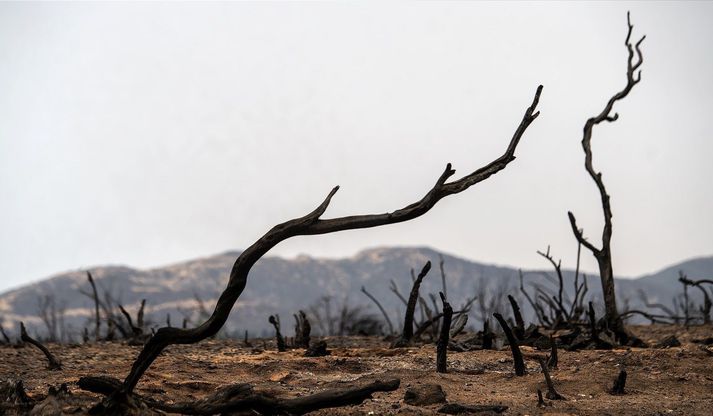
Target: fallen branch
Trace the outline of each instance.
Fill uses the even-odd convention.
[[[377,380],[362,386],[341,389],[337,388],[327,390],[311,395],[293,398],[277,398],[263,393],[255,392],[250,384],[237,384],[224,387],[214,394],[202,400],[169,404],[139,395],[133,394],[134,399],[144,403],[151,408],[170,413],[176,413],[194,415],[209,415],[250,411],[266,415],[285,414],[300,415],[321,409],[360,404],[374,393],[398,390],[400,379],[392,379],[384,381]],[[78,384],[81,389],[105,395],[115,394],[121,384],[118,380],[107,377],[81,377]],[[96,409],[102,411],[106,409]]]

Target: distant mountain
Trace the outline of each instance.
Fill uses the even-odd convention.
[[[488,297],[499,290],[515,294],[520,300],[518,270],[514,268],[477,263],[426,248],[376,248],[363,251],[351,258],[325,259],[302,256],[292,259],[265,257],[254,266],[246,288],[234,308],[228,323],[228,329],[234,332],[247,330],[253,335],[273,334],[266,317],[276,313],[281,314],[284,333],[291,334],[293,325],[292,314],[316,304],[325,297],[331,297],[332,315],[345,303],[357,307],[381,319],[379,311],[360,291],[362,285],[381,302],[397,327],[403,313],[402,303],[390,289],[390,280],[394,281],[403,295],[407,297],[411,286],[410,268],[418,272],[429,259],[434,266],[422,285],[421,293],[428,302],[428,294],[442,290],[439,263],[440,256],[444,260],[448,294],[452,303],[459,306],[468,298],[481,291]],[[193,322],[199,322],[198,298],[209,312],[226,284],[230,270],[239,252],[226,253],[150,270],[139,270],[121,266],[103,266],[90,269],[101,293],[108,293],[134,314],[142,298],[147,300],[146,316],[156,326],[163,326],[169,314],[173,325],[179,326],[184,316],[190,316]],[[93,301],[81,292],[91,290],[85,271],[73,271],[54,276],[42,281],[0,294],[0,322],[9,334],[14,332],[20,319],[41,334],[44,327],[39,317],[40,301],[48,295],[53,299],[57,308],[64,310],[65,325],[75,338],[89,324],[93,311]],[[680,269],[693,278],[713,277],[713,256],[685,261],[654,274],[634,279],[617,279],[618,301],[623,305],[627,300],[632,307],[641,307],[638,290],[644,290],[649,300],[671,305],[671,298],[682,291],[677,279]],[[526,287],[531,288],[532,283],[555,288],[553,282],[545,275],[552,270],[526,271]],[[598,278],[589,277],[589,293],[595,301],[601,298]],[[566,293],[572,293],[573,272],[567,269],[564,273]],[[470,316],[472,322],[479,320],[477,304]],[[529,314],[529,307],[521,302],[525,312]]]

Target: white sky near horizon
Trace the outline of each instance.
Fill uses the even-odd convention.
[[[585,171],[580,141],[584,120],[600,112],[608,98],[625,85],[627,8],[631,10],[635,39],[646,33],[642,81],[616,109],[619,121],[595,128],[593,143],[595,167],[603,172],[614,210],[614,269],[617,276],[639,276],[692,257],[713,254],[713,142],[709,123],[713,114],[713,3],[389,3],[0,3],[0,291],[68,270],[106,264],[152,267],[248,246],[275,224],[311,211],[335,184],[342,186],[324,217],[393,211],[420,199],[450,161],[460,177],[502,155],[539,83],[544,85],[538,117],[525,133],[514,161],[503,171],[463,193],[446,198],[420,219],[385,227],[290,239],[271,250],[270,255],[349,256],[368,247],[426,245],[467,259],[526,268],[550,267],[536,252],[550,245],[565,267],[573,267],[577,248],[565,213],[572,209],[590,241],[599,246],[602,220],[597,190]],[[597,270],[591,255],[583,251],[583,269]]]

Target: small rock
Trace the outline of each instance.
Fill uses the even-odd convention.
[[[446,401],[446,395],[441,386],[437,384],[425,384],[420,386],[409,388],[405,391],[404,400],[406,404],[417,406],[425,406],[434,404],[443,403]]]

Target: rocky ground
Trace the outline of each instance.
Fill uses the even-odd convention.
[[[654,344],[673,334],[683,345],[669,348],[623,348],[606,351],[589,350],[575,352],[559,351],[559,367],[551,371],[557,391],[567,399],[560,401],[545,400],[546,407],[538,407],[537,390],[547,391],[537,358],[546,356],[547,352],[523,346],[528,375],[515,377],[509,348],[495,351],[448,352],[449,373],[435,373],[435,347],[431,345],[390,350],[386,341],[371,337],[326,338],[331,355],[317,358],[304,358],[302,349],[276,353],[273,341],[252,340],[253,347],[244,346],[241,341],[213,340],[189,346],[170,346],[147,372],[136,390],[143,395],[166,402],[195,400],[206,396],[222,385],[233,383],[252,383],[255,390],[283,397],[301,396],[336,387],[350,387],[378,379],[400,378],[401,384],[396,391],[374,394],[373,398],[355,406],[317,411],[315,415],[409,414],[420,415],[438,414],[443,404],[411,405],[404,398],[407,390],[434,384],[441,386],[447,402],[468,405],[501,405],[509,407],[504,414],[511,415],[559,414],[564,415],[713,415],[713,349],[695,341],[713,337],[713,328],[698,327],[687,330],[680,327],[659,325],[634,327],[634,332],[647,342]],[[49,345],[64,365],[62,371],[49,371],[43,354],[33,347],[0,346],[0,381],[21,380],[29,396],[38,400],[46,395],[49,387],[68,383],[71,395],[43,408],[46,413],[84,414],[101,396],[80,390],[76,383],[81,376],[100,375],[123,378],[141,348],[116,342],[73,346]],[[621,369],[627,370],[626,395],[612,395],[607,392]],[[8,413],[24,413],[10,409]]]

